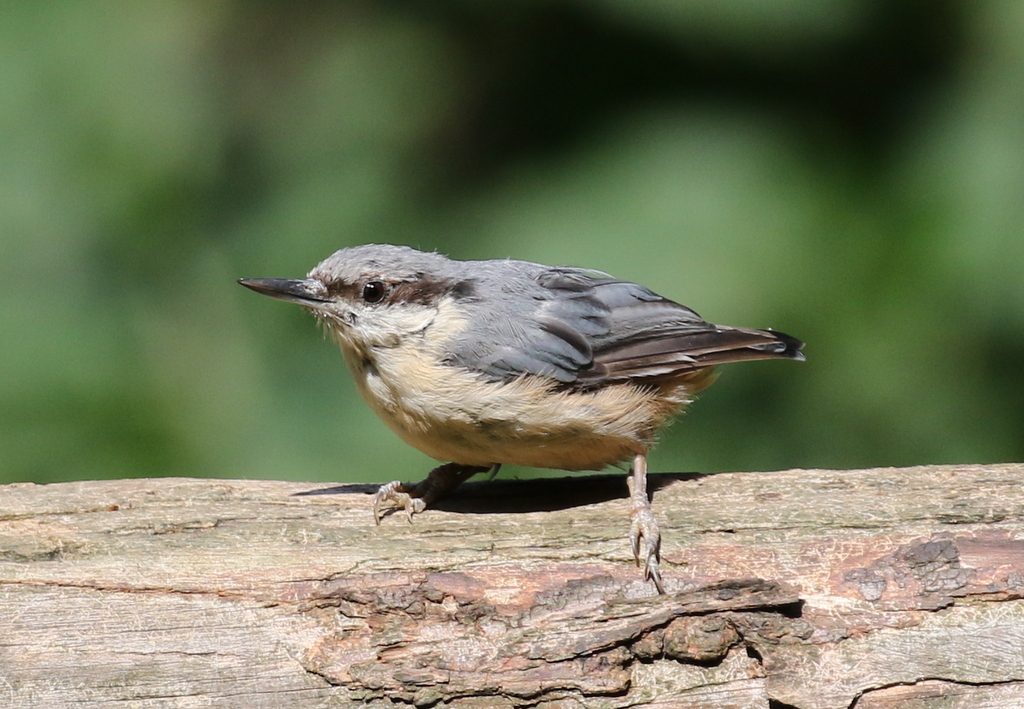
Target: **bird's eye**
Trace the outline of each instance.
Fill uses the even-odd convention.
[[[364,284],[362,290],[362,298],[367,303],[373,304],[381,302],[387,294],[387,286],[383,282],[374,280]]]

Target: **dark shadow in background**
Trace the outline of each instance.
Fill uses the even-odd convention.
[[[523,480],[503,480],[468,482],[461,485],[448,496],[432,505],[430,509],[452,512],[478,514],[539,512],[561,510],[595,504],[629,497],[625,474],[607,474]],[[379,488],[380,484],[346,484],[296,493],[292,496],[310,496],[348,494],[374,495]],[[700,479],[705,474],[691,473],[648,473],[649,495],[676,481]]]
[[[461,47],[473,68],[459,120],[436,142],[436,161],[448,167],[447,186],[464,190],[522,160],[565,152],[590,139],[590,133],[616,117],[646,107],[689,105],[733,105],[777,115],[807,141],[809,151],[841,154],[869,164],[886,157],[929,100],[932,89],[947,80],[960,63],[966,44],[966,6],[957,0],[872,2],[856,31],[833,38],[784,44],[765,36],[762,47],[750,47],[710,33],[679,36],[652,25],[642,26],[575,2],[488,4],[458,2],[408,3],[404,7],[419,18],[440,25]]]

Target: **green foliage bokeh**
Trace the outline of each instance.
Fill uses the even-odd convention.
[[[807,341],[807,363],[761,363],[732,367],[664,437],[651,469],[700,471],[1023,460],[1024,445],[1024,3],[862,0],[511,2],[202,2],[21,2],[0,7],[0,482],[162,475],[349,480],[417,479],[432,462],[396,439],[358,398],[337,352],[302,311],[238,288],[236,277],[298,277],[337,248],[364,242],[404,243],[461,258],[508,257],[597,268],[643,283],[718,323],[782,329]]]

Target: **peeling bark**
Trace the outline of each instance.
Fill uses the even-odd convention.
[[[374,527],[370,506],[374,485],[325,486],[285,482],[154,479],[0,487],[0,707],[394,707],[538,707],[552,709],[647,707],[849,709],[991,709],[1024,705],[1024,465],[695,475],[651,475],[655,511],[662,525],[665,597],[643,582],[629,555],[626,483],[617,475],[470,484],[410,525],[397,515]]]

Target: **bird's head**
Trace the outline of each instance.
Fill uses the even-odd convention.
[[[461,283],[457,276],[457,263],[437,253],[424,253],[408,247],[380,244],[369,244],[339,250],[312,269],[304,279],[241,279],[238,283],[259,293],[281,300],[297,303],[314,313],[346,350],[364,357],[375,348],[390,348],[402,345],[411,336],[424,331],[435,320],[442,299]]]

